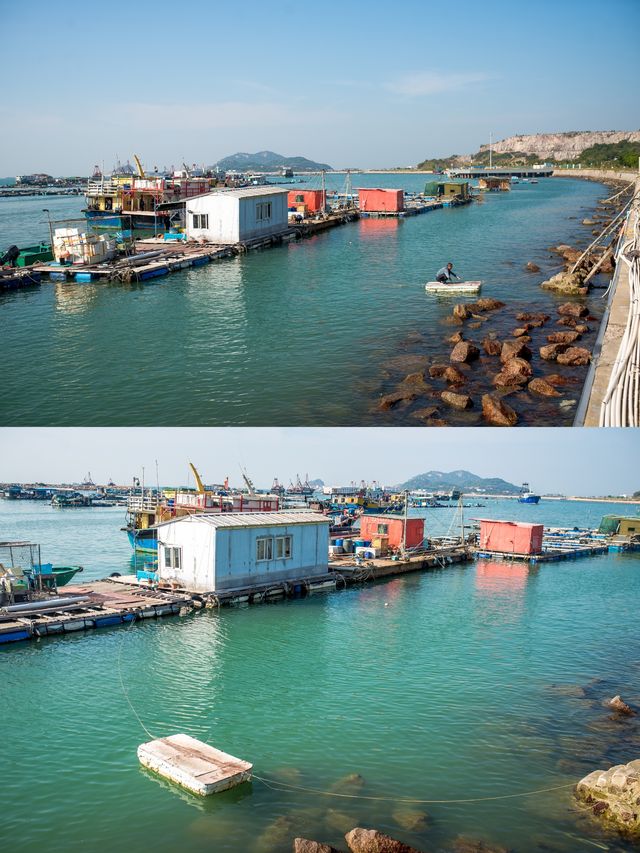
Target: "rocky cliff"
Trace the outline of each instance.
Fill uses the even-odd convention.
[[[598,144],[613,144],[625,141],[640,143],[640,130],[636,131],[585,131],[545,134],[522,135],[512,136],[494,143],[492,147],[494,154],[513,152],[521,152],[527,154],[535,154],[542,162],[546,159],[565,160],[574,160],[586,149]],[[480,146],[480,153],[488,151],[489,145]]]

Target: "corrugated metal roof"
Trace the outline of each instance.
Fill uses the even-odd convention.
[[[247,197],[272,194],[277,193],[289,193],[289,187],[279,189],[277,185],[269,185],[267,186],[258,186],[230,189],[218,190],[223,194],[241,198],[242,197]]]
[[[282,511],[272,513],[266,512],[250,513],[246,512],[238,513],[197,513],[164,522],[156,526],[158,527],[173,523],[184,522],[202,522],[214,527],[256,527],[310,523],[330,523],[330,519],[319,513],[303,511]]]

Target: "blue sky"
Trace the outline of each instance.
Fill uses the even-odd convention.
[[[419,428],[193,428],[174,429],[166,428],[6,428],[1,431],[0,482],[23,481],[80,482],[89,470],[95,482],[106,482],[109,477],[126,484],[145,467],[147,482],[155,482],[156,459],[162,484],[188,483],[188,462],[193,461],[206,482],[222,482],[227,474],[232,484],[242,485],[240,465],[246,468],[257,486],[268,489],[276,475],[285,485],[298,473],[336,486],[363,479],[392,485],[429,470],[447,471],[465,469],[484,477],[501,477],[516,484],[528,481],[541,492],[591,495],[624,494],[640,490],[640,443],[638,430],[534,428],[512,430],[468,428],[429,429]]]
[[[638,129],[640,107],[632,87],[640,69],[636,41],[640,26],[639,0],[539,0],[535,3],[403,0],[393,4],[376,0],[326,0],[322,3],[188,0],[179,4],[162,0],[89,4],[84,0],[0,0],[2,107],[5,120],[0,140],[0,177],[41,170],[55,174],[88,173],[95,164],[139,154],[148,167],[194,162],[211,164],[231,152],[270,149],[285,155],[302,155],[338,166],[372,167],[416,164],[423,157],[475,151],[493,133],[496,139],[512,134],[590,129]]]

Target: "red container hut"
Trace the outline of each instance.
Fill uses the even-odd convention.
[[[323,190],[300,190],[296,189],[288,192],[288,208],[293,209],[304,215],[316,213],[326,207],[326,192]]]
[[[542,553],[543,525],[519,522],[492,520],[480,520],[480,549],[484,551],[528,555]]]
[[[382,551],[403,546],[405,520],[403,516],[380,515],[362,515],[360,521],[360,538],[372,542],[373,547],[380,547]],[[406,523],[406,548],[421,546],[424,538],[424,518],[407,518]],[[378,539],[380,543],[376,546]]]
[[[358,188],[359,204],[361,212],[401,212],[404,208],[404,193],[402,189],[360,188]]]

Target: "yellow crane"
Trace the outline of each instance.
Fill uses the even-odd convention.
[[[141,178],[145,178],[146,176],[141,162],[138,156],[139,155],[134,154],[133,156],[138,172],[138,176]]]
[[[197,491],[200,494],[204,494],[206,490],[199,474],[193,463],[189,462],[189,465],[194,475],[195,481],[196,481]]]

